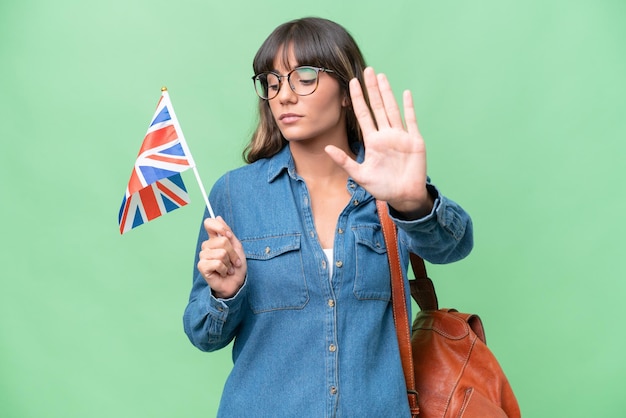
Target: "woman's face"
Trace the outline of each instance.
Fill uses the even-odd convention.
[[[341,89],[338,81],[327,73],[320,71],[317,89],[312,94],[305,96],[298,96],[289,86],[286,78],[281,78],[281,85],[277,96],[269,100],[269,105],[276,123],[286,140],[291,141],[320,140],[327,142],[335,142],[339,140],[347,140],[344,108],[348,101]],[[274,70],[281,75],[285,75],[298,66],[311,64],[309,63],[297,63],[292,49],[288,54],[289,69],[284,65],[282,58],[282,51],[279,51],[274,62]]]

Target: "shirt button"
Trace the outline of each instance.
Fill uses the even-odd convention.
[[[341,228],[339,228],[338,231],[339,234],[343,234],[344,232],[345,231]]]
[[[337,393],[338,392],[336,387],[335,386],[331,386],[329,391],[331,395],[336,395]]]
[[[336,345],[332,344],[330,344],[329,349],[330,352],[335,352],[337,349]]]
[[[335,264],[337,268],[341,268],[343,265],[342,261],[337,261]]]
[[[359,200],[355,199],[353,201],[353,205],[355,206],[359,204],[360,203]]]
[[[271,250],[270,251],[270,247],[266,247],[265,249],[265,253],[268,254],[269,254]]]
[[[322,261],[322,268],[325,269],[326,269],[326,261]]]
[[[332,308],[333,307],[335,306],[335,301],[333,299],[329,299],[328,302],[328,306]]]

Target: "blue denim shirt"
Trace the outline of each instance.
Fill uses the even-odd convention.
[[[242,243],[247,260],[248,272],[243,288],[231,299],[215,299],[203,277],[194,269],[194,279],[189,301],[184,314],[184,328],[191,342],[202,351],[218,350],[233,341],[232,354],[234,365],[223,390],[218,417],[410,417],[390,301],[390,275],[386,249],[373,197],[351,179],[346,186],[352,198],[338,218],[334,242],[334,260],[327,260],[317,238],[307,187],[295,170],[289,147],[274,156],[226,173],[213,187],[210,197],[215,213],[222,216]],[[431,215],[416,221],[394,220],[399,228],[399,246],[406,276],[409,249],[433,263],[447,263],[466,257],[473,245],[471,219],[461,207],[439,194],[429,185],[437,197]],[[201,226],[196,255],[207,235]],[[333,274],[329,277],[329,263],[333,263]]]

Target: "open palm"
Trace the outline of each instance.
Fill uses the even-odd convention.
[[[405,124],[387,78],[384,74],[376,75],[373,69],[368,66],[363,73],[371,107],[371,113],[366,103],[361,85],[357,79],[350,80],[350,92],[354,111],[362,131],[365,150],[365,156],[363,162],[359,164],[337,147],[329,146],[325,149],[330,157],[347,172],[349,176],[371,193],[377,199],[387,201],[393,208],[403,213],[412,214],[427,212],[432,203],[426,190],[426,155],[424,142],[418,128],[411,94],[408,90],[403,93]]]

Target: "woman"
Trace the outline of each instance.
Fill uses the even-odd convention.
[[[386,77],[366,67],[358,46],[344,28],[326,19],[306,18],[282,24],[265,41],[254,58],[254,84],[259,97],[260,123],[244,155],[249,164],[226,174],[214,185],[209,197],[218,218],[205,217],[198,241],[195,278],[184,317],[185,331],[193,344],[205,352],[221,349],[233,341],[233,369],[225,385],[218,415],[226,417],[393,417],[410,416],[390,303],[390,272],[374,199],[386,201],[399,231],[400,252],[406,269],[409,249],[432,263],[449,263],[465,257],[472,248],[471,218],[455,203],[442,196],[426,177],[425,145],[418,130],[410,91],[403,94],[406,128]]]

